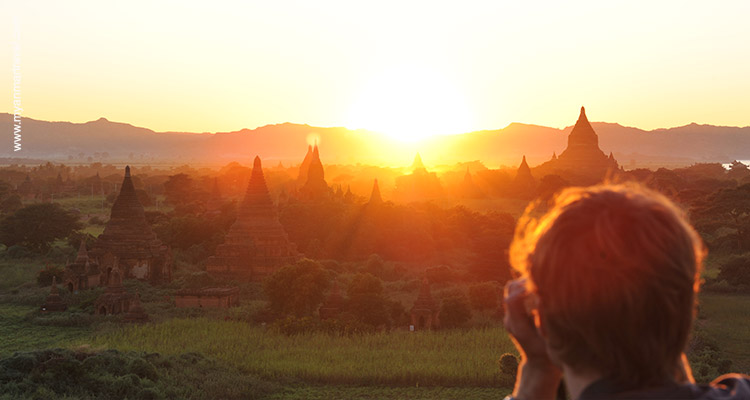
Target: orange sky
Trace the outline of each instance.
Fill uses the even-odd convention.
[[[0,92],[7,94],[0,111],[13,112],[13,35],[20,32],[23,115],[36,119],[82,122],[102,117],[160,131],[227,131],[289,121],[314,125],[372,129],[413,140],[434,134],[501,128],[514,121],[558,127],[570,125],[580,105],[585,105],[592,120],[614,122],[646,129],[684,125],[691,122],[739,126],[750,126],[750,54],[748,50],[750,1],[698,2],[667,1],[651,2],[460,2],[448,7],[431,2],[379,2],[366,5],[348,1],[199,3],[130,1],[118,2],[79,1],[74,3],[13,1],[0,4],[0,13],[8,23],[0,24],[0,35],[8,45],[0,54]]]

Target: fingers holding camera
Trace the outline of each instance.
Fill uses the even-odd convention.
[[[531,315],[527,309],[528,299],[534,295],[527,292],[526,282],[526,278],[513,280],[508,282],[505,287],[504,305],[505,307],[504,326],[514,340],[519,351],[523,357],[533,359],[539,358],[543,361],[549,361],[544,340],[540,335],[535,324],[533,315]]]
[[[521,356],[515,387],[512,395],[518,399],[554,399],[562,376],[561,370],[553,364],[548,355],[545,342],[538,330],[531,312],[530,308],[538,305],[534,294],[528,292],[525,278],[507,282],[505,287],[504,302],[505,311],[504,326],[511,336]]]

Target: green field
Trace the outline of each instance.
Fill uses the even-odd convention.
[[[269,399],[300,400],[348,400],[352,399],[363,400],[397,399],[410,400],[425,400],[429,399],[452,400],[481,400],[500,399],[511,393],[511,388],[455,388],[433,387],[392,387],[370,386],[302,386],[300,387],[287,387],[283,390],[270,396]]]
[[[29,351],[39,349],[62,347],[67,347],[76,341],[91,336],[92,330],[86,327],[67,327],[35,325],[25,317],[30,313],[36,310],[36,307],[20,306],[4,304],[0,304],[0,359],[18,351]]]
[[[733,361],[732,372],[750,374],[750,349],[748,345],[750,341],[750,296],[744,295],[716,294],[705,293],[700,296],[700,314],[707,318],[698,322],[706,333],[718,343],[720,350],[724,356]]]
[[[274,380],[292,379],[312,383],[345,385],[446,386],[493,387],[510,385],[508,378],[500,373],[497,361],[503,353],[516,351],[502,328],[425,332],[398,331],[340,337],[323,333],[288,336],[240,322],[200,319],[175,319],[159,324],[133,326],[96,336],[92,340],[79,342],[95,348],[112,348],[125,351],[132,350],[170,354],[197,352],[219,360],[225,361],[241,370]]]

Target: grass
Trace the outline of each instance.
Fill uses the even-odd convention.
[[[700,297],[700,315],[707,317],[700,322],[704,331],[718,343],[720,350],[724,356],[733,362],[731,370],[738,373],[750,373],[750,349],[747,344],[750,339],[750,296],[742,295],[719,294],[703,293]]]
[[[98,195],[93,196],[93,198],[89,195],[85,195],[83,196],[74,196],[70,197],[56,198],[53,202],[60,204],[63,208],[70,209],[75,208],[79,210],[82,216],[91,215],[97,215],[101,216],[110,214],[111,204],[107,204],[104,200],[104,196]]]
[[[47,348],[65,347],[76,341],[91,336],[92,329],[88,327],[73,327],[45,326],[33,324],[26,316],[37,309],[36,307],[0,304],[0,347],[0,359],[19,351],[28,351]]]
[[[44,262],[41,258],[33,259],[6,259],[0,258],[0,292],[11,290],[19,286],[31,283],[36,283],[36,276],[39,271],[44,268]]]
[[[129,327],[95,336],[91,341],[80,341],[95,348],[112,348],[124,351],[141,351],[173,354],[196,352],[226,362],[242,371],[255,374],[267,379],[280,380],[291,379],[315,384],[388,386],[460,386],[485,387],[510,386],[509,377],[501,374],[498,365],[498,360],[503,353],[516,351],[502,328],[479,329],[459,331],[416,332],[398,331],[340,337],[323,333],[293,336],[288,336],[241,322],[199,319],[174,319],[163,323]]]
[[[400,387],[356,386],[291,386],[269,397],[269,399],[302,400],[357,400],[394,399],[417,400],[427,399],[458,400],[470,399],[474,400],[495,399],[500,399],[511,393],[511,388],[466,388],[454,387],[450,388],[436,387]]]

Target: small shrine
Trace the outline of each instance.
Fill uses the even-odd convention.
[[[41,313],[57,312],[61,312],[67,310],[67,304],[63,300],[59,294],[56,280],[56,276],[53,276],[52,284],[50,289],[50,293],[47,297],[44,304],[41,307]]]
[[[423,278],[418,297],[411,310],[411,324],[414,330],[427,330],[437,328],[439,325],[439,304],[431,297],[430,285],[428,279]]]
[[[234,307],[239,305],[239,287],[220,287],[218,288],[184,289],[177,292],[175,298],[175,305],[179,308],[227,308]]]

